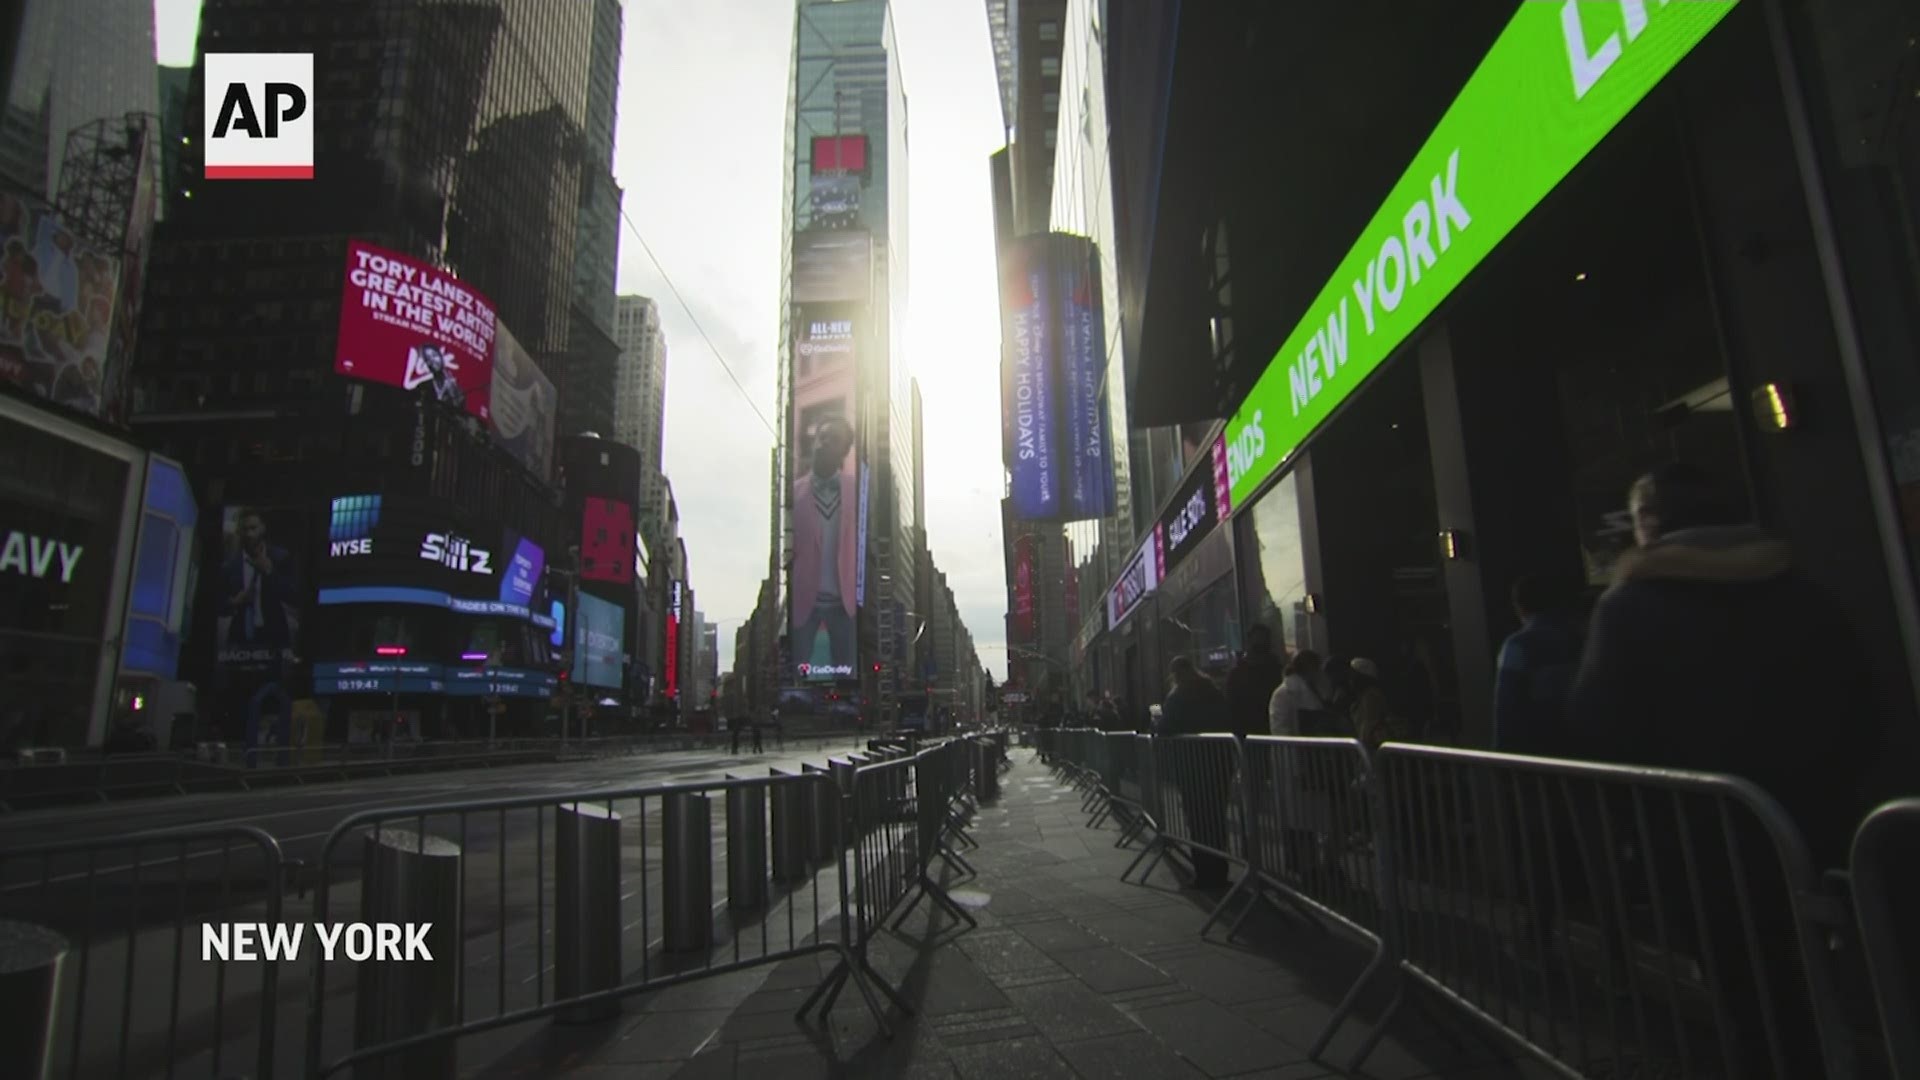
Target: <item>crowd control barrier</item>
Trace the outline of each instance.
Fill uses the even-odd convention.
[[[52,1018],[43,1049],[43,1071],[18,1074],[85,1078],[148,1075],[154,1061],[169,1062],[174,1076],[272,1075],[275,1052],[275,1008],[282,966],[273,963],[211,964],[203,962],[203,924],[280,923],[287,868],[279,843],[259,829],[236,827],[158,831],[79,843],[17,847],[0,853],[0,922],[22,924],[65,940],[69,946],[49,986]]]
[[[1914,925],[1914,913],[1920,901],[1920,797],[1886,803],[1869,815],[1856,834],[1851,853],[1851,882],[1863,949],[1868,960],[1883,1033],[1894,1077],[1920,1077],[1920,960],[1920,929]]]
[[[1155,828],[1125,877],[1176,848],[1231,860],[1239,872],[1202,934],[1241,902],[1230,936],[1261,900],[1342,928],[1371,945],[1371,957],[1309,1052],[1318,1061],[1364,992],[1380,990],[1391,1002],[1345,1067],[1359,1069],[1416,990],[1570,1076],[1855,1077],[1861,1074],[1829,944],[1851,927],[1845,905],[1825,889],[1796,827],[1771,798],[1744,780],[1725,776],[1394,744],[1370,755],[1350,739],[1141,737],[1142,803]],[[1863,829],[1855,854],[1855,893],[1895,1061],[1912,1061],[1914,943],[1891,913],[1908,909],[1888,885],[1889,868],[1912,867],[1920,832],[1920,799],[1883,808]],[[1069,780],[1106,788],[1114,753],[1096,732],[1056,731],[1053,763]]]

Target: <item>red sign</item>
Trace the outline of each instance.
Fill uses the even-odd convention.
[[[815,174],[837,172],[862,173],[867,172],[868,141],[865,135],[814,136],[811,145],[811,172]]]
[[[1035,619],[1033,586],[1035,574],[1033,537],[1028,534],[1016,538],[1014,548],[1014,601],[1013,605],[1014,629],[1018,644],[1031,644],[1034,639]]]
[[[634,530],[630,505],[619,500],[589,497],[584,500],[581,539],[581,579],[624,585],[632,584],[634,567]]]
[[[496,317],[492,302],[448,273],[410,257],[356,241],[349,242],[334,369],[340,375],[413,390],[425,385],[437,399],[489,421]]]

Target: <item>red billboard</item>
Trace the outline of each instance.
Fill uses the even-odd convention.
[[[629,504],[619,500],[588,496],[583,504],[580,575],[582,580],[606,582],[618,585],[630,585],[633,580],[634,558],[634,537],[633,514]]]
[[[811,173],[815,174],[840,172],[855,173],[866,173],[868,169],[868,137],[864,135],[813,136],[811,143]]]
[[[1036,573],[1034,554],[1034,536],[1021,534],[1014,542],[1013,597],[1013,629],[1017,644],[1032,644],[1035,639],[1035,611],[1033,586]]]
[[[490,421],[496,317],[492,302],[445,271],[413,258],[354,240],[349,242],[334,369],[340,375],[413,390],[426,385],[438,400]]]

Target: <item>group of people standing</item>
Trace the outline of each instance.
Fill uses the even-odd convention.
[[[1260,623],[1246,629],[1246,650],[1227,676],[1224,690],[1185,656],[1171,661],[1171,688],[1161,708],[1157,734],[1231,733],[1294,736],[1355,737],[1370,747],[1413,735],[1411,721],[1392,705],[1379,664],[1366,657],[1324,659],[1311,649],[1299,649],[1284,663],[1276,654],[1272,632]]]

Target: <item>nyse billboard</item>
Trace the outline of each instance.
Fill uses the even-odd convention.
[[[1019,520],[1074,521],[1110,516],[1115,503],[1106,368],[1105,326],[1095,246],[1085,238],[1058,234],[1024,238],[1009,251],[1002,265],[1002,310],[1005,357],[1002,368],[1003,427],[1007,465],[1011,474],[1014,516]]]
[[[337,374],[412,390],[425,385],[438,400],[489,421],[497,322],[492,302],[442,270],[410,257],[352,239],[348,248],[335,363]]]

